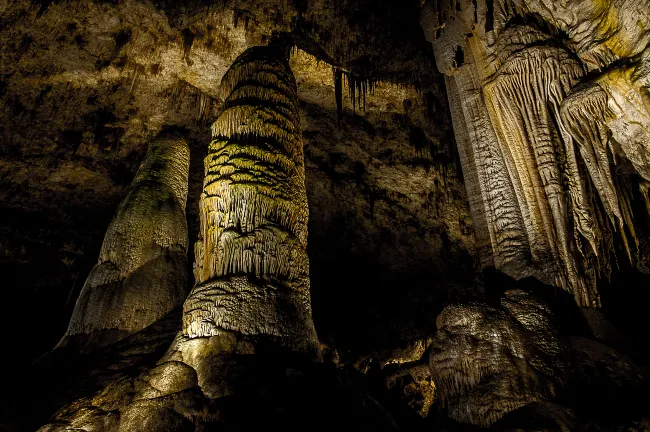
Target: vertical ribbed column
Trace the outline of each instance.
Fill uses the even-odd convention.
[[[188,237],[185,211],[188,188],[188,175],[190,154],[187,142],[183,137],[171,134],[164,134],[155,139],[149,146],[146,156],[107,230],[97,263],[88,277],[77,301],[67,332],[58,346],[78,346],[82,349],[90,349],[94,346],[104,346],[137,332],[150,325],[183,303],[187,292],[187,257]]]
[[[212,398],[224,392],[219,382],[227,372],[213,372],[209,367],[234,353],[259,354],[260,345],[305,355],[311,358],[319,358],[317,340],[312,320],[309,285],[309,265],[306,251],[308,212],[304,175],[303,148],[297,102],[297,87],[284,50],[270,46],[251,48],[242,54],[223,78],[222,85],[227,96],[222,114],[213,125],[213,137],[205,163],[205,180],[200,202],[201,227],[199,240],[195,246],[195,286],[184,305],[182,341],[177,349],[183,360],[197,370],[201,388]]]

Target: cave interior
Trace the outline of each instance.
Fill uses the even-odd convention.
[[[73,432],[299,430],[426,431],[650,431],[650,13],[649,0],[2,0],[0,4],[0,222],[1,327],[5,329],[0,390],[0,431]]]

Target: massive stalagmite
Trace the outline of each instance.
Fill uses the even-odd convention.
[[[205,162],[204,190],[200,202],[201,233],[195,248],[195,276],[197,284],[184,305],[184,335],[190,338],[207,338],[231,332],[245,337],[269,339],[288,349],[317,355],[317,344],[311,316],[308,265],[306,250],[308,211],[304,177],[303,154],[296,85],[285,54],[276,46],[250,48],[238,58],[221,82],[227,96],[222,114],[212,126],[213,136]]]
[[[162,134],[150,144],[148,152],[106,232],[98,262],[89,275],[77,301],[67,332],[58,347],[79,346],[88,349],[99,346],[104,346],[142,330],[182,304],[187,294],[187,256],[188,238],[185,211],[188,189],[188,175],[190,154],[187,142],[183,137],[173,134]]]
[[[200,424],[219,421],[219,405],[231,395],[243,397],[266,382],[286,373],[287,368],[309,365],[321,357],[311,315],[308,260],[306,251],[308,211],[304,177],[303,152],[295,79],[288,64],[288,51],[279,41],[268,46],[250,48],[237,59],[221,81],[226,97],[221,115],[213,126],[213,137],[205,162],[205,180],[199,206],[201,223],[199,239],[195,246],[195,285],[183,305],[182,328],[161,360],[151,369],[136,378],[118,378],[93,399],[80,401],[62,410],[55,424],[43,426],[44,432],[68,427],[124,431],[142,430],[161,431],[176,430],[193,423]],[[106,400],[119,401],[109,409],[103,406]]]
[[[320,356],[311,315],[308,267],[306,249],[308,212],[304,178],[303,152],[297,104],[297,90],[285,50],[276,45],[250,48],[237,59],[222,80],[225,99],[223,111],[213,126],[213,139],[206,158],[204,186],[199,205],[201,223],[199,239],[195,246],[195,272],[196,284],[184,304],[182,329],[155,373],[169,376],[172,382],[178,382],[177,363],[186,364],[205,397],[213,399],[237,392],[239,375],[246,375],[238,364],[254,355],[259,361],[269,354],[277,361],[284,356],[318,360]]]

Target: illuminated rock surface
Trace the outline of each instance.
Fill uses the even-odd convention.
[[[460,422],[488,427],[508,413],[528,404],[550,400],[566,385],[568,370],[568,348],[554,322],[553,316],[548,305],[523,291],[507,291],[498,308],[479,303],[448,307],[439,315],[437,323],[438,331],[433,341],[430,362],[432,378],[440,390],[441,402],[449,408],[450,416]]]
[[[573,294],[581,306],[600,307],[601,303],[596,282],[611,272],[612,263],[624,258],[643,267],[647,251],[639,249],[638,229],[645,233],[646,226],[633,220],[648,215],[633,215],[631,188],[645,190],[644,183],[629,175],[614,179],[613,165],[625,159],[645,181],[648,145],[648,104],[643,102],[647,80],[648,3],[644,1],[579,2],[489,1],[449,3],[432,1],[423,5],[420,21],[428,40],[432,42],[439,70],[445,73],[454,123],[473,218],[477,226],[486,226],[477,239],[483,266],[493,265],[516,278],[532,275],[549,284],[561,286]],[[640,201],[648,197],[638,194]]]
[[[154,323],[182,304],[187,294],[187,228],[185,212],[190,155],[186,138],[169,134],[157,137],[151,144],[143,162],[109,226],[101,249],[98,263],[91,272],[79,296],[66,334],[58,346],[62,347],[79,346],[82,350],[110,344],[145,328]]]
[[[8,355],[0,399],[0,429],[17,430],[403,430],[643,430],[648,427],[648,334],[650,209],[648,167],[649,4],[645,1],[429,0],[156,1],[11,0],[0,5],[0,265],[4,287],[0,313]],[[171,128],[190,150],[176,162],[189,165],[187,180],[163,176],[187,192],[186,218],[169,225],[186,240],[168,267],[181,266],[178,271],[149,273],[141,261],[167,254],[146,227],[164,228],[154,209],[132,191],[149,145]],[[161,296],[182,285],[181,297]],[[106,250],[118,265],[109,272]],[[138,235],[122,236],[129,225]]]

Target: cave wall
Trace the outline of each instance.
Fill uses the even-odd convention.
[[[1,401],[1,414],[19,428],[50,430],[73,427],[198,429],[221,420],[222,407],[235,425],[265,423],[247,407],[299,423],[321,410],[358,416],[374,430],[395,430],[393,417],[417,429],[450,420],[487,427],[527,408],[571,430],[588,410],[562,405],[573,397],[589,408],[595,386],[591,372],[610,390],[606,403],[630,402],[645,378],[634,362],[601,341],[616,333],[599,308],[627,298],[620,310],[636,333],[644,333],[640,272],[647,272],[648,204],[648,2],[633,0],[562,2],[526,1],[384,1],[358,0],[176,1],[11,1],[0,6],[0,71],[0,264],[7,292],[0,324],[10,329],[7,344],[17,348],[3,358],[13,372]],[[130,244],[111,249],[143,170],[152,169],[145,154],[159,136],[174,136],[189,146],[189,178],[186,221],[173,223],[180,233],[180,258],[187,251],[187,267],[174,273],[174,286],[194,289],[181,311],[178,295],[151,318],[126,327],[107,349],[81,356],[65,341],[51,353],[75,310],[69,332],[75,333],[85,316],[85,293],[96,287],[94,264],[110,266],[138,248]],[[133,302],[126,300],[113,310],[101,303],[97,308],[127,319]],[[508,292],[512,280],[479,273],[492,267],[522,281]],[[160,211],[166,204],[154,197],[155,210],[132,207],[141,213]],[[31,386],[47,387],[27,404]],[[265,138],[279,147],[256,149]],[[47,352],[33,368],[28,362]],[[612,375],[612,363],[625,371]],[[228,183],[233,172],[242,182]]]

